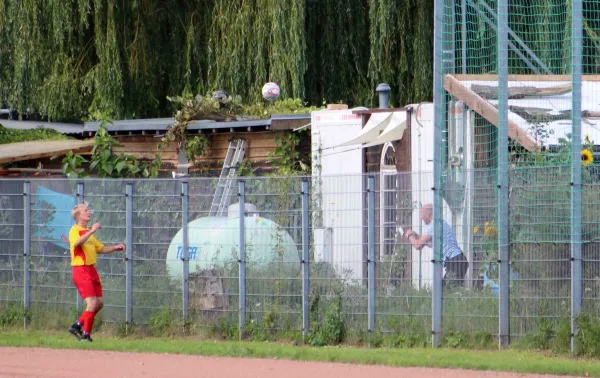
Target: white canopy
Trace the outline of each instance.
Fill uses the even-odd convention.
[[[347,146],[366,143],[373,140],[385,129],[388,124],[391,117],[392,113],[373,113],[370,118],[365,125],[358,134],[348,141],[339,146]]]
[[[365,147],[367,147],[382,144],[389,142],[396,141],[401,139],[406,128],[407,113],[403,111],[401,112],[395,112],[391,113],[391,118],[387,126],[379,136],[374,140],[363,145]]]
[[[340,147],[360,144],[364,147],[367,147],[382,144],[401,139],[406,128],[407,113],[404,111],[397,112],[373,113],[369,120],[358,134],[346,142],[340,145]]]

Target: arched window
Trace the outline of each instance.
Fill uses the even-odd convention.
[[[397,179],[396,156],[395,149],[391,143],[386,143],[382,151],[380,169],[381,170],[380,181],[380,255],[381,259],[382,257],[393,255],[396,242],[397,214]]]

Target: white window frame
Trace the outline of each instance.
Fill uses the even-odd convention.
[[[379,247],[380,253],[380,262],[384,257],[393,255],[394,251],[397,225],[396,213],[397,203],[397,172],[395,153],[395,149],[392,143],[388,142],[384,146],[382,150],[380,165],[380,209],[379,213],[380,217],[380,243]],[[388,164],[391,162],[386,159],[388,152],[392,152],[393,164]],[[392,220],[386,219],[386,215],[391,215]],[[390,176],[393,177],[392,184],[390,185]],[[394,202],[389,205],[390,200]]]

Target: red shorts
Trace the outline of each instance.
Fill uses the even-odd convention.
[[[83,299],[90,297],[102,297],[102,288],[100,279],[94,265],[87,266],[72,266],[72,275],[73,281],[79,293]]]

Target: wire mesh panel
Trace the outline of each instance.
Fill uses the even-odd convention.
[[[584,111],[582,122],[582,135],[584,142],[582,154],[582,181],[583,185],[582,198],[582,246],[583,296],[582,312],[596,317],[600,317],[600,305],[598,294],[600,286],[600,248],[598,242],[598,225],[600,221],[598,190],[600,178],[598,164],[600,158],[597,154],[600,150],[599,145],[600,137],[595,119],[591,123],[585,112],[597,108],[600,95],[600,83],[592,81],[589,75],[598,74],[600,66],[600,48],[598,36],[600,32],[600,1],[584,1],[583,6],[583,19],[584,17],[582,48],[582,71],[583,75],[582,90],[582,111]]]
[[[224,337],[232,337],[238,334],[239,298],[239,217],[239,213],[232,206],[231,210],[226,206],[222,215],[210,214],[216,188],[219,183],[217,179],[195,179],[189,181],[189,220],[188,231],[189,239],[190,305],[191,322],[195,328]],[[230,205],[238,202],[238,183],[234,179],[231,184],[231,199],[226,205]],[[177,249],[177,256],[181,257],[181,232],[179,232],[171,247]],[[169,263],[181,265],[181,261],[172,261]],[[170,256],[174,255],[170,249]]]
[[[84,200],[93,212],[89,227],[98,222],[102,227],[95,235],[98,240],[107,247],[122,243],[125,244],[126,232],[126,217],[125,213],[126,199],[125,181],[120,180],[85,180],[84,185]],[[98,254],[96,268],[100,276],[103,288],[104,308],[99,314],[105,323],[125,322],[125,310],[126,292],[125,277],[126,265],[124,252],[118,251],[108,254]]]
[[[558,322],[562,318],[569,316],[571,283],[570,276],[570,232],[571,211],[570,198],[571,184],[569,167],[537,167],[539,168],[515,169],[511,170],[511,193],[510,200],[511,228],[510,232],[511,274],[511,335],[516,336],[531,335]]]
[[[422,236],[426,224],[421,220],[420,213],[422,206],[431,203],[431,173],[415,174],[398,174],[390,175],[385,173],[377,177],[378,186],[376,196],[376,219],[380,219],[375,235],[380,235],[376,244],[376,297],[375,304],[377,328],[388,337],[392,338],[391,345],[411,346],[427,344],[431,330],[431,248],[425,247],[421,250],[414,248],[406,236],[411,230]]]
[[[1,180],[0,185],[0,295],[0,306],[11,306],[20,307],[23,302],[23,265],[24,211],[23,207],[24,201],[24,182],[21,180]]]
[[[277,331],[284,334],[302,330],[302,320],[301,241],[302,208],[301,178],[295,177],[275,177],[271,178],[252,178],[246,180],[246,201],[248,214],[245,223],[246,263],[246,289],[247,331],[256,334],[258,338],[269,337]],[[229,213],[230,218],[239,219],[239,214]]]
[[[583,193],[582,200],[583,206],[582,210],[583,224],[582,247],[583,269],[583,304],[582,309],[584,313],[590,314],[596,317],[600,317],[600,242],[599,238],[600,208],[600,169],[596,166],[589,166],[583,169]]]
[[[67,180],[31,180],[31,246],[30,275],[32,324],[50,327],[65,326],[76,319],[78,294],[72,281],[71,262],[68,239],[69,231],[74,222],[71,215],[71,211],[76,202],[76,182]]]
[[[312,326],[317,327],[317,338],[332,337],[323,329],[325,321],[336,326],[332,329],[342,329],[359,334],[367,331],[367,230],[366,193],[367,177],[359,176],[324,176],[312,179],[311,192],[311,220],[312,224],[310,282],[310,317]]]
[[[498,331],[498,291],[497,281],[489,280],[490,264],[497,264],[497,239],[495,223],[496,195],[494,181],[495,169],[450,170],[445,179],[446,185],[443,192],[444,206],[442,232],[442,246],[444,262],[443,273],[443,319],[445,342],[451,342],[453,334],[463,334],[477,343],[488,343]]]
[[[182,278],[181,243],[176,245],[171,244],[175,237],[182,227],[181,182],[174,180],[142,180],[133,182],[133,191],[133,319],[135,323],[155,325],[152,331],[163,332],[168,332],[171,325],[182,324],[176,320],[182,319]]]

